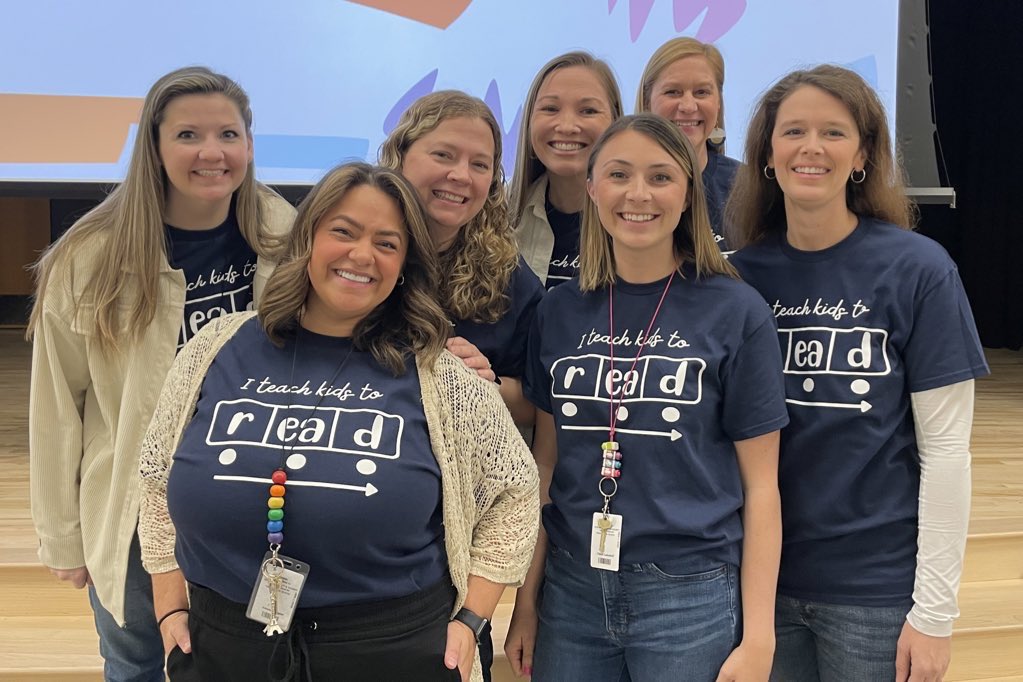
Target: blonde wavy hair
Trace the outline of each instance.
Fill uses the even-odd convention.
[[[688,206],[683,212],[673,234],[673,246],[679,270],[686,261],[694,263],[697,278],[716,273],[738,279],[737,273],[722,255],[714,239],[707,211],[706,200],[692,145],[683,133],[677,127],[661,116],[647,113],[621,117],[609,127],[593,147],[587,169],[587,180],[592,182],[594,165],[604,146],[617,135],[630,129],[652,140],[673,158],[680,166],[688,179]],[[579,286],[582,291],[598,290],[613,283],[616,275],[612,239],[600,223],[597,207],[589,196],[584,206],[581,224]]]
[[[310,192],[299,206],[295,224],[280,264],[269,279],[258,313],[262,326],[273,343],[282,345],[285,337],[295,333],[301,320],[311,288],[308,269],[317,225],[350,190],[365,185],[379,190],[395,201],[404,220],[408,236],[408,246],[402,270],[403,283],[397,286],[387,298],[356,325],[352,340],[356,348],[370,351],[376,361],[398,375],[404,373],[408,354],[415,354],[430,364],[436,361],[444,347],[450,328],[444,312],[436,301],[436,282],[440,280],[437,258],[433,251],[425,216],[415,190],[397,171],[360,162],[339,165],[329,171]]]
[[[846,205],[852,213],[885,221],[910,230],[915,222],[915,207],[906,196],[904,171],[893,148],[883,104],[877,94],[863,78],[849,69],[832,65],[821,65],[812,69],[795,71],[782,78],[762,96],[755,109],[746,134],[744,165],[739,168],[725,211],[733,234],[727,235],[730,243],[738,247],[759,241],[772,233],[785,233],[787,226],[783,192],[777,181],[766,177],[763,172],[772,153],[772,139],[778,111],[783,101],[800,87],[813,86],[838,99],[848,110],[856,126],[865,160],[866,179],[860,184],[846,181]]]
[[[510,302],[506,292],[518,262],[519,255],[509,220],[502,164],[502,134],[494,115],[483,101],[459,91],[445,90],[423,96],[408,108],[381,147],[379,153],[380,164],[400,172],[409,148],[418,140],[438,127],[443,121],[454,118],[481,119],[491,129],[494,141],[493,177],[483,207],[459,232],[451,246],[438,256],[443,279],[438,280],[441,305],[452,318],[483,323],[495,323],[507,312]]]
[[[517,145],[517,155],[510,185],[509,201],[513,225],[519,224],[525,211],[530,187],[547,169],[533,151],[531,140],[531,115],[536,105],[539,90],[545,81],[553,72],[563,68],[578,66],[586,68],[593,72],[604,87],[609,106],[612,122],[623,115],[622,99],[617,81],[611,67],[605,62],[584,51],[574,51],[554,57],[540,69],[532,81],[523,108],[523,115]]]
[[[714,76],[718,90],[719,108],[718,119],[715,123],[716,128],[725,129],[725,114],[723,92],[725,77],[725,66],[722,54],[713,44],[703,42],[691,37],[678,37],[669,40],[659,47],[649,59],[641,76],[635,103],[635,114],[650,112],[653,86],[665,68],[684,57],[699,56],[705,58],[710,66]],[[707,145],[709,151],[719,153],[724,153],[724,143],[718,144],[711,143]]]
[[[158,305],[160,272],[167,263],[164,221],[167,179],[158,153],[159,129],[169,103],[180,96],[221,94],[236,105],[251,138],[252,114],[248,97],[242,88],[230,78],[203,67],[187,67],[167,73],[151,87],[144,100],[132,153],[125,179],[102,203],[84,215],[56,242],[48,248],[33,267],[36,279],[35,300],[28,327],[29,339],[40,322],[47,288],[54,274],[64,274],[73,266],[76,253],[84,243],[101,238],[103,242],[84,287],[87,299],[75,301],[74,317],[78,317],[88,305],[95,340],[102,350],[118,350],[125,341],[135,342],[153,320]],[[266,229],[260,195],[273,195],[272,190],[256,182],[253,164],[250,160],[244,179],[233,197],[240,232],[259,256],[274,259],[282,241]],[[119,319],[118,302],[127,303],[127,319]]]

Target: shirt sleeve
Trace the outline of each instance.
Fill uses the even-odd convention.
[[[970,511],[971,481],[971,457],[969,449],[974,405],[974,381],[968,380],[950,385],[910,394],[921,468],[919,508],[917,563],[913,596],[914,604],[907,617],[910,624],[922,634],[940,637],[951,636],[954,618],[958,617],[957,594],[961,578]]]
[[[722,428],[731,440],[735,441],[748,439],[783,428],[789,421],[786,407],[781,352],[774,320],[766,309],[760,321],[746,337],[726,365],[723,378]]]
[[[519,377],[523,375],[528,355],[528,337],[535,319],[537,306],[542,298],[544,290],[539,280],[520,257],[519,264],[513,276],[514,288],[513,286],[512,308],[506,314],[514,315],[514,328],[511,340],[511,346],[505,354],[505,361],[498,373],[503,376]]]
[[[912,394],[984,376],[989,373],[968,300],[957,270],[953,267],[929,290],[914,303],[912,330],[903,354],[905,359],[908,387]]]
[[[551,414],[551,378],[541,362],[541,351],[542,345],[541,332],[543,325],[543,318],[544,306],[540,305],[537,309],[535,317],[529,331],[526,358],[526,363],[523,381],[523,392],[525,396],[533,405]]]

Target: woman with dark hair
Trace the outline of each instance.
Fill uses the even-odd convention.
[[[138,519],[138,451],[164,378],[178,349],[208,322],[223,314],[251,309],[260,300],[279,251],[281,237],[291,226],[295,209],[256,180],[253,163],[252,114],[246,93],[230,78],[201,67],[188,67],[166,74],[151,87],[144,101],[126,178],[101,204],[86,214],[44,254],[35,268],[38,283],[28,331],[34,342],[30,408],[31,498],[41,560],[56,576],[78,588],[88,585],[107,681],[164,680],[161,640],[154,615],[150,582],[140,562],[136,530]]]
[[[856,73],[834,65],[789,73],[765,93],[755,110],[746,139],[746,155],[728,206],[741,250],[730,260],[774,309],[784,361],[791,423],[782,433],[780,477],[784,530],[776,619],[777,647],[772,678],[780,682],[940,680],[947,666],[970,507],[970,440],[974,379],[989,372],[955,264],[938,244],[910,230],[913,215],[894,153],[883,106],[873,89]]]
[[[665,42],[650,58],[641,77],[636,99],[636,112],[651,112],[665,117],[679,127],[693,145],[702,179],[712,228],[719,248],[728,255],[732,252],[727,243],[723,216],[725,204],[740,163],[724,154],[724,109],[723,92],[725,76],[725,66],[722,54],[714,45],[688,37],[678,37]]]
[[[140,528],[145,566],[152,574],[157,613],[161,615],[170,679],[279,680],[481,679],[475,639],[488,621],[506,584],[518,585],[527,567],[536,532],[537,479],[533,461],[495,389],[444,349],[449,323],[436,301],[437,263],[416,191],[396,172],[359,163],[332,169],[303,201],[283,262],[271,279],[259,313],[218,318],[183,349],[169,375],[142,450],[142,503]]]
[[[780,542],[780,512],[776,477],[779,429],[787,423],[775,327],[768,308],[754,290],[741,282],[714,243],[693,149],[678,128],[661,117],[645,114],[620,118],[596,141],[587,170],[588,203],[584,209],[579,278],[549,291],[539,308],[530,341],[525,394],[538,406],[534,453],[542,478],[543,528],[526,582],[518,592],[506,650],[516,672],[533,672],[533,680],[567,682],[767,680],[774,649],[774,593]]]

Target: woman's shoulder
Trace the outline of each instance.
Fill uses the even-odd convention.
[[[897,260],[903,265],[927,270],[934,269],[945,272],[955,267],[953,260],[943,246],[933,239],[914,230],[906,229],[888,222],[868,217],[860,217],[861,226],[866,232],[862,247],[879,254],[884,253]]]
[[[287,234],[292,228],[297,213],[296,208],[274,191],[260,185],[260,202],[265,215],[263,222],[268,232],[276,236]]]

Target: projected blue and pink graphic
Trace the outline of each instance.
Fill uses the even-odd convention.
[[[505,167],[510,173],[523,116],[522,103],[535,71],[552,56],[573,49],[587,49],[615,67],[628,112],[646,59],[663,41],[682,34],[715,43],[726,56],[727,151],[738,156],[750,107],[763,89],[790,69],[826,61],[853,67],[879,89],[894,119],[896,4],[885,0],[863,0],[852,13],[843,3],[815,4],[811,12],[803,0],[528,0],[313,0],[297,5],[260,0],[180,1],[173,12],[127,0],[111,0],[101,6],[62,2],[59,14],[46,2],[16,5],[0,28],[0,60],[19,66],[0,73],[0,181],[116,181],[124,175],[145,90],[163,73],[185,64],[204,64],[238,79],[252,99],[257,167],[261,180],[279,183],[312,183],[330,166],[351,158],[374,160],[378,147],[408,105],[418,97],[438,89],[457,88],[482,98],[493,110],[504,133]]]

